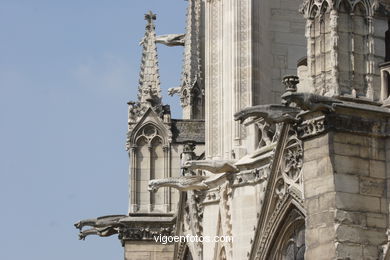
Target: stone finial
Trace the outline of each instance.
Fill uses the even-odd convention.
[[[282,83],[284,84],[285,88],[285,92],[296,92],[297,90],[297,85],[299,82],[299,78],[296,76],[293,75],[283,76]]]
[[[141,43],[143,47],[140,76],[139,85],[139,91],[138,98],[140,102],[148,104],[153,107],[161,104],[161,97],[160,80],[158,64],[157,56],[156,39],[155,27],[153,21],[156,20],[156,15],[150,11],[144,16],[147,23],[145,30],[145,34]]]
[[[148,24],[153,24],[153,20],[156,20],[156,14],[155,14],[151,11],[149,11],[146,15],[145,13],[145,17],[144,15],[146,22],[147,20]]]

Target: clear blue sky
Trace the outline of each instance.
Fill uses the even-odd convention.
[[[149,9],[157,13],[157,34],[184,32],[186,0],[45,0],[0,0],[0,200],[1,212],[0,259],[63,260],[89,259],[100,260],[123,259],[123,250],[116,236],[108,238],[87,237],[86,241],[79,241],[73,223],[81,219],[111,214],[127,214],[128,194],[128,158],[125,148],[127,116],[127,101],[136,99],[141,49],[138,43],[144,33],[145,22],[143,16]],[[159,46],[160,71],[165,103],[176,104],[172,109],[175,118],[181,116],[177,98],[166,98],[166,89],[179,85],[183,48]]]

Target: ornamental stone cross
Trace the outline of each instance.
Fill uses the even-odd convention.
[[[146,14],[145,15],[145,20],[147,20],[150,25],[153,21],[154,20],[156,20],[156,14],[155,14],[151,11],[150,11]]]

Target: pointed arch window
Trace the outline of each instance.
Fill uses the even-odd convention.
[[[187,246],[185,250],[185,251],[184,255],[183,260],[193,260],[193,258],[189,249],[188,246]]]
[[[305,221],[303,216],[299,210],[293,206],[279,228],[278,234],[273,243],[273,246],[267,259],[284,260],[304,260],[305,249]]]
[[[135,147],[132,156],[131,187],[131,195],[132,211],[145,212],[157,212],[164,213],[170,211],[170,199],[169,190],[165,188],[159,190],[155,193],[151,193],[148,189],[148,184],[151,179],[162,179],[168,177],[169,173],[168,165],[169,159],[169,154],[167,142],[162,130],[153,123],[148,123],[137,131],[135,139]]]

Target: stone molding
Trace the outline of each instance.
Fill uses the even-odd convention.
[[[266,165],[258,168],[257,168],[245,171],[242,171],[234,176],[232,187],[235,188],[248,185],[255,185],[259,183],[261,183],[267,180],[269,175],[269,164]]]
[[[158,221],[159,220],[153,221],[134,221],[124,222],[122,227],[120,228],[118,237],[122,242],[123,246],[126,241],[155,241],[153,237],[162,236],[170,236],[174,235],[175,227],[175,218],[171,218],[170,220]],[[145,217],[146,219],[150,217]]]
[[[351,133],[365,135],[369,136],[386,137],[390,136],[390,126],[387,120],[390,116],[390,112],[384,111],[383,110],[379,111],[366,110],[366,112],[380,112],[376,115],[369,117],[363,115],[364,111],[358,111],[361,109],[347,113],[333,113],[309,112],[302,115],[303,120],[298,126],[299,138],[304,139],[311,138],[328,132],[331,130]],[[336,105],[340,106],[344,105]]]

